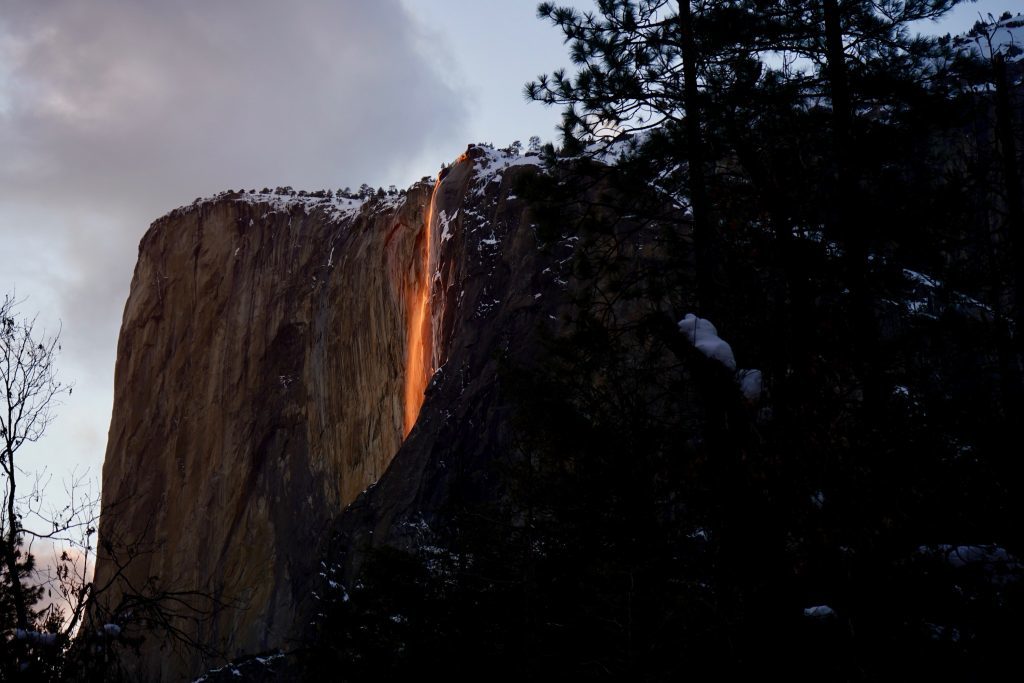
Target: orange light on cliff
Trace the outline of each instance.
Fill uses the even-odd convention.
[[[433,190],[424,225],[414,252],[420,263],[414,265],[416,276],[412,290],[407,293],[407,320],[406,367],[404,399],[404,436],[410,433],[417,419],[424,400],[424,393],[433,371],[432,364],[432,325],[430,305],[430,263],[431,223],[435,210],[435,200],[440,184],[439,179]]]

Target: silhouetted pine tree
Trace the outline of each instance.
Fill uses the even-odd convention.
[[[545,353],[527,366],[507,367],[501,381],[517,411],[514,441],[496,462],[509,495],[491,502],[451,500],[441,537],[412,553],[380,552],[342,607],[328,613],[322,661],[357,680],[385,670],[399,676],[470,653],[455,678],[491,671],[498,678],[673,679],[775,673],[794,679],[856,680],[930,676],[971,680],[996,674],[1021,634],[1021,536],[1015,521],[1024,513],[1021,468],[1003,444],[1016,442],[1014,416],[999,389],[1006,376],[998,357],[999,316],[974,299],[987,297],[988,261],[967,243],[990,206],[991,178],[1003,158],[977,127],[990,114],[951,78],[939,44],[908,37],[907,22],[946,11],[951,2],[690,2],[680,18],[677,3],[602,1],[592,16],[543,4],[540,11],[565,31],[579,75],[558,73],[529,87],[531,98],[566,105],[563,150],[548,149],[551,171],[526,178],[518,195],[531,201],[541,245],[572,268],[572,306],[561,327],[547,331]],[[694,350],[675,326],[681,315],[707,304],[710,287],[721,334],[732,343],[742,365],[764,369],[765,398],[746,400],[728,369]],[[607,165],[609,142],[592,145],[600,129],[646,131],[611,144],[617,163]],[[691,26],[693,61],[683,57],[685,27]],[[697,77],[697,95],[687,94],[687,62]],[[765,60],[766,52],[794,55],[804,62]],[[974,561],[949,556],[960,545]],[[696,247],[702,228],[713,246]],[[942,284],[914,272],[942,274]]]

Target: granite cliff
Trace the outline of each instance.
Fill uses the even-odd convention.
[[[118,344],[113,413],[103,474],[103,516],[97,584],[203,592],[218,603],[194,622],[184,621],[187,636],[227,657],[285,647],[298,634],[324,533],[346,506],[381,478],[398,452],[408,462],[393,479],[404,489],[395,504],[412,505],[407,488],[424,497],[443,498],[445,492],[408,467],[423,469],[445,439],[452,410],[486,412],[496,365],[494,351],[526,337],[541,312],[543,292],[560,288],[553,270],[542,274],[524,206],[511,192],[516,176],[534,171],[538,159],[473,146],[434,182],[421,182],[403,193],[360,199],[229,192],[177,209],[154,223],[142,240]],[[213,663],[194,652],[173,652],[150,640],[133,666],[138,676],[171,680],[198,673]],[[432,394],[472,394],[473,401],[434,400]],[[115,620],[121,588],[104,596]],[[494,428],[501,422],[476,415],[476,424]],[[451,421],[473,425],[473,414]]]

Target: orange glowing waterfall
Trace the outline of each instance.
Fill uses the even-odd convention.
[[[419,260],[415,265],[415,282],[407,299],[407,330],[404,414],[404,436],[408,435],[417,420],[424,398],[424,391],[433,373],[432,360],[432,324],[430,304],[430,281],[432,221],[435,211],[436,195],[441,183],[439,179],[433,189],[424,226],[414,250],[414,257]]]

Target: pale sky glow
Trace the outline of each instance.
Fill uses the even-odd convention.
[[[62,331],[61,378],[76,385],[44,441],[22,450],[29,469],[45,463],[58,479],[77,465],[99,474],[110,416],[117,335],[140,239],[151,221],[179,205],[224,189],[287,185],[305,189],[392,185],[404,187],[459,155],[468,142],[489,141],[501,146],[536,135],[552,141],[560,112],[523,100],[523,83],[570,63],[559,31],[535,17],[535,0],[220,0],[0,0],[0,292],[17,291],[23,315],[39,312],[39,326]],[[992,0],[962,7],[937,32],[964,30],[983,12],[1017,9],[1018,0]],[[585,9],[594,3],[576,0],[567,3]]]

